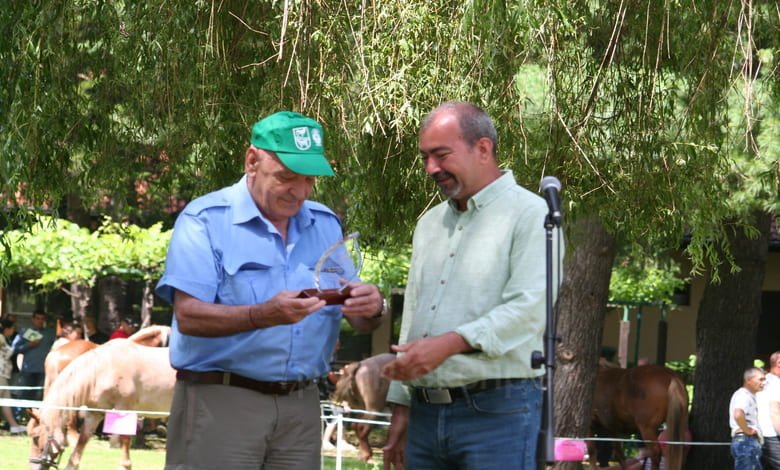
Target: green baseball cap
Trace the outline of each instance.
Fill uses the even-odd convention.
[[[314,120],[298,113],[285,111],[273,114],[255,123],[252,128],[251,139],[251,144],[255,147],[274,152],[285,166],[290,170],[296,173],[309,176],[333,176],[334,172],[323,153],[323,143],[324,133],[321,125]]]

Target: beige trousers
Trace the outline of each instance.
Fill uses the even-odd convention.
[[[177,381],[168,426],[165,470],[250,470],[320,470],[320,418],[319,393],[316,384],[284,396],[268,395],[234,386],[198,384]]]

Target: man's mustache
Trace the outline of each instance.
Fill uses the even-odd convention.
[[[454,176],[450,173],[445,171],[439,171],[431,175],[431,177],[435,182],[439,182],[446,179],[451,178]]]

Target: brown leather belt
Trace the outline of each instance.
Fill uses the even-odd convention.
[[[286,395],[290,393],[304,388],[311,384],[313,380],[309,380],[286,382],[273,382],[259,381],[236,374],[228,372],[214,371],[201,372],[179,369],[176,374],[177,379],[188,382],[198,384],[215,384],[226,385],[244,388],[265,394],[274,395]]]
[[[416,387],[413,389],[415,398],[421,402],[431,404],[449,404],[458,399],[465,398],[466,396],[493,389],[528,379],[510,378],[504,379],[488,379],[476,382],[459,387],[451,388],[430,388]]]

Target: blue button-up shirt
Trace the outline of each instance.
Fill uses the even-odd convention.
[[[170,303],[176,288],[205,302],[230,305],[247,305],[263,303],[282,290],[296,290],[314,287],[313,271],[321,254],[342,237],[341,223],[332,211],[319,203],[306,201],[300,211],[290,219],[286,243],[274,226],[260,212],[251,196],[244,177],[234,185],[201,197],[191,202],[177,219],[168,251],[165,272],[157,286],[156,293]],[[308,379],[324,376],[328,371],[330,358],[339,332],[341,314],[337,306],[323,308],[295,324],[270,327],[223,337],[194,337],[182,333],[174,316],[170,341],[170,355],[173,368],[200,371],[226,371],[263,381],[284,381]],[[338,287],[338,274],[320,280],[320,288]]]

